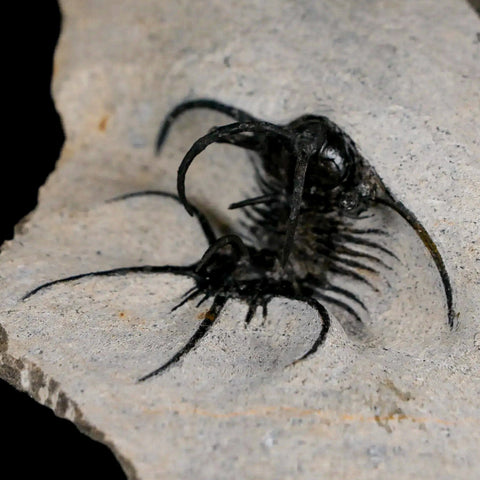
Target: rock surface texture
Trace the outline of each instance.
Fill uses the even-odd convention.
[[[480,471],[480,221],[480,65],[479,20],[468,4],[457,0],[341,0],[207,2],[142,0],[138,2],[62,0],[63,29],[55,60],[54,94],[68,138],[57,168],[41,191],[39,206],[17,229],[15,239],[4,246],[0,259],[0,376],[110,446],[131,479],[256,479],[381,478],[468,479]],[[422,244],[402,221],[393,218],[394,230],[388,241],[400,260],[378,282],[381,293],[361,292],[369,308],[366,338],[346,333],[338,311],[325,344],[309,360],[288,366],[310,343],[318,331],[318,316],[308,305],[279,298],[271,303],[266,323],[259,312],[247,328],[243,323],[247,306],[232,300],[197,348],[164,374],[138,384],[137,379],[160,365],[187,340],[206,311],[191,304],[169,313],[192,282],[183,276],[134,274],[110,278],[92,277],[47,288],[23,302],[21,296],[44,282],[84,272],[141,264],[182,265],[198,260],[207,246],[197,225],[175,201],[145,196],[108,204],[107,199],[129,192],[152,189],[175,191],[176,170],[189,145],[213,126],[228,122],[222,115],[199,110],[186,114],[176,123],[159,157],[152,154],[156,134],[164,114],[185,98],[214,98],[278,124],[307,113],[325,114],[347,130],[397,198],[414,211],[439,246],[452,280],[458,316],[454,330],[448,329],[444,296],[438,274]],[[252,170],[244,151],[221,144],[208,150],[193,166],[186,185],[195,204],[221,223],[237,223],[241,214],[227,211],[229,203],[241,200],[254,188]]]

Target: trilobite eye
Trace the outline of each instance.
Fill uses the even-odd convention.
[[[340,152],[336,149],[332,147],[326,147],[322,152],[322,156],[325,160],[325,167],[329,170],[339,178],[343,179],[346,169],[346,163],[344,158]]]
[[[346,176],[347,165],[343,155],[336,148],[329,146],[320,149],[316,156],[311,159],[307,170],[306,182],[308,186],[316,187],[315,190],[330,190],[340,185]]]

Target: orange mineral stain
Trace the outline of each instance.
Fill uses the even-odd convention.
[[[104,115],[101,119],[98,125],[98,129],[102,132],[105,132],[109,118],[109,115]]]
[[[197,315],[197,319],[201,320],[206,319],[212,321],[216,320],[214,314],[210,313],[208,312],[210,311],[204,311],[206,312],[201,312],[201,313]]]
[[[225,411],[221,411],[199,408],[193,405],[183,405],[181,409],[177,406],[174,410],[178,414],[186,416],[208,417],[218,419],[229,419],[237,417],[271,417],[275,418],[308,417],[317,417],[322,422],[329,425],[339,424],[372,423],[385,422],[394,420],[398,422],[407,421],[420,425],[427,424],[435,424],[455,426],[460,423],[459,419],[448,419],[433,417],[420,417],[408,415],[401,412],[396,412],[386,415],[365,415],[353,413],[339,412],[320,409],[308,409],[286,406],[258,406],[247,410]],[[166,413],[173,410],[170,408],[149,408],[144,411],[150,414]],[[462,422],[478,423],[478,419],[468,418],[470,419],[462,419]]]

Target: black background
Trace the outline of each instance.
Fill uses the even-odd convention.
[[[54,49],[58,39],[61,25],[61,15],[56,1],[45,0],[7,4],[5,12],[2,4],[3,31],[10,26],[10,32],[2,50],[7,52],[3,59],[2,77],[6,83],[2,100],[4,121],[2,167],[0,178],[0,244],[5,240],[12,238],[14,225],[36,206],[38,190],[54,167],[64,141],[64,135],[60,119],[54,107],[50,91]],[[37,403],[26,394],[16,390],[5,382],[0,380],[0,433],[2,440],[0,448],[0,478],[22,479],[126,479],[118,462],[108,448],[84,435],[69,421],[56,417],[52,410]]]

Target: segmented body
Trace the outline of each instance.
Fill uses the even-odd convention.
[[[365,272],[377,273],[377,267],[390,268],[381,257],[396,255],[374,238],[387,232],[373,228],[360,228],[357,223],[363,213],[380,206],[390,208],[406,220],[419,236],[430,253],[441,276],[447,303],[449,325],[453,327],[454,315],[451,285],[443,260],[434,242],[412,212],[394,198],[375,171],[360,153],[352,139],[335,124],[324,116],[305,115],[283,126],[262,121],[241,110],[206,98],[181,103],[165,118],[157,140],[157,152],[166,139],[169,129],[177,117],[190,110],[198,108],[211,109],[229,116],[237,122],[213,129],[194,143],[180,164],[177,183],[178,197],[170,193],[155,191],[138,192],[117,197],[116,201],[143,195],[157,195],[181,202],[189,214],[197,218],[210,247],[198,262],[185,266],[152,266],[144,265],[78,274],[43,284],[26,294],[24,300],[49,286],[86,277],[123,275],[141,273],[156,274],[167,273],[192,277],[195,283],[173,310],[196,298],[198,306],[211,299],[209,310],[187,343],[158,368],[138,380],[143,381],[163,372],[183,358],[207,333],[229,299],[236,299],[249,305],[244,321],[248,324],[260,306],[266,317],[268,304],[273,297],[283,297],[306,302],[317,312],[319,319],[318,335],[297,361],[305,359],[317,351],[324,341],[330,326],[330,317],[322,302],[335,305],[361,323],[358,309],[366,309],[365,305],[352,289],[343,285],[342,279],[348,278],[376,289],[365,276]],[[185,190],[185,178],[189,167],[197,155],[213,143],[227,143],[248,150],[254,163],[257,185],[260,195],[231,205],[230,209],[242,209],[247,217],[246,230],[235,231],[218,238],[205,215],[188,201]]]
[[[231,136],[220,140],[248,149],[255,168],[255,179],[260,195],[234,204],[229,208],[242,208],[248,219],[247,230],[240,233],[236,243],[242,242],[242,249],[236,248],[233,253],[222,248],[209,258],[207,270],[201,270],[208,279],[194,293],[207,292],[210,296],[220,293],[228,298],[237,298],[249,304],[246,322],[250,321],[258,306],[265,306],[273,296],[313,298],[337,305],[360,323],[360,315],[350,302],[359,308],[366,309],[365,305],[356,294],[341,286],[341,277],[348,277],[374,287],[357,269],[376,273],[374,265],[388,267],[376,253],[380,252],[393,257],[392,252],[369,237],[386,233],[380,230],[355,228],[355,221],[374,203],[376,193],[383,187],[377,175],[360,154],[352,139],[326,117],[307,115],[299,118],[284,127],[294,138],[306,138],[308,146],[330,155],[332,164],[329,168],[307,167],[294,232],[286,260],[282,258],[288,233],[295,179],[297,153],[291,143],[275,134],[256,132],[254,136]],[[245,120],[246,114],[239,114],[235,114]],[[372,253],[365,252],[365,247],[372,249]],[[354,245],[361,245],[363,249],[356,249]]]

